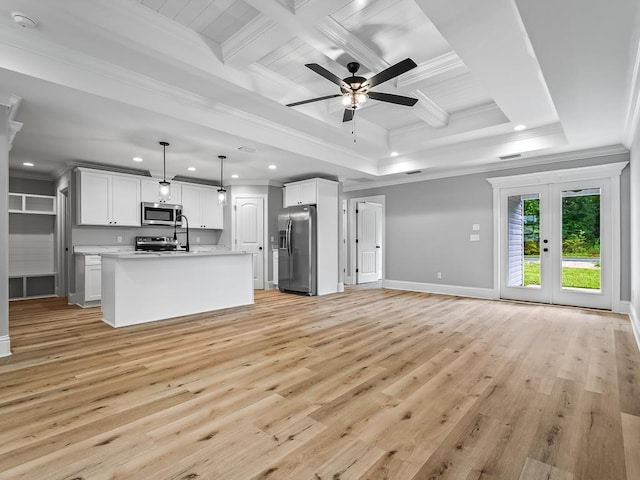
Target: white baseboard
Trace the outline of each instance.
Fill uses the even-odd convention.
[[[497,299],[500,297],[494,289],[486,288],[469,287],[450,285],[390,280],[383,280],[382,284],[383,288],[402,290],[430,293],[443,294],[476,298],[487,299]]]
[[[640,319],[636,310],[631,302],[630,304],[629,315],[632,327],[633,332],[639,349],[640,349]]]
[[[0,357],[10,356],[11,355],[10,342],[10,337],[8,336],[0,336]]]
[[[340,293],[344,292],[344,284],[343,282],[339,282],[337,286],[337,292]]]
[[[626,314],[630,314],[631,310],[631,302],[627,301],[619,301],[617,305],[614,305],[614,308],[611,310],[616,313]]]

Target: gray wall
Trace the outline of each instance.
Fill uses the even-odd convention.
[[[9,179],[9,191],[13,193],[33,194],[55,196],[55,182],[51,180],[42,180],[22,178],[10,176]]]
[[[348,192],[343,193],[344,198],[354,198],[377,195],[385,195],[386,214],[385,255],[385,279],[426,283],[437,283],[464,287],[493,288],[493,190],[486,178],[603,164],[630,160],[628,153],[528,167],[507,169],[486,173],[445,178],[400,185]],[[630,174],[628,166],[621,176],[621,300],[629,300],[631,291],[630,272]],[[480,242],[470,242],[468,236],[473,233],[480,233]],[[480,232],[472,232],[473,223],[480,224]],[[436,279],[437,272],[442,272],[442,279]]]

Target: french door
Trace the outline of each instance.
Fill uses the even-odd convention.
[[[502,188],[500,198],[501,234],[500,243],[500,298],[607,309],[612,309],[612,235],[610,178],[594,180],[586,180],[519,187]]]

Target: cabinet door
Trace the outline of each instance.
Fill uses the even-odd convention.
[[[218,201],[217,190],[212,188],[203,188],[201,191],[201,214],[202,228],[211,229],[223,229],[223,207],[219,205]]]
[[[110,176],[102,173],[85,172],[81,172],[79,176],[80,183],[79,196],[79,213],[78,224],[99,225],[109,225],[110,220],[109,215],[110,181]]]
[[[299,205],[301,198],[301,188],[300,183],[296,185],[287,185],[285,189],[285,204],[287,207],[292,206]]]
[[[187,217],[189,226],[191,228],[202,228],[201,203],[200,194],[201,188],[192,186],[184,185],[182,187],[182,197],[183,215]]]
[[[317,184],[314,180],[313,181],[300,184],[300,203],[304,205],[309,205],[317,203]]]
[[[124,226],[140,226],[140,180],[137,178],[116,176],[112,176],[111,205],[111,221],[113,225]]]
[[[89,265],[85,267],[85,301],[92,301],[101,299],[101,265]]]

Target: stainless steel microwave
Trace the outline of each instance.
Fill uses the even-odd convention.
[[[182,205],[161,203],[156,203],[142,202],[141,207],[141,221],[142,225],[157,226],[174,226],[177,217],[182,214]]]

